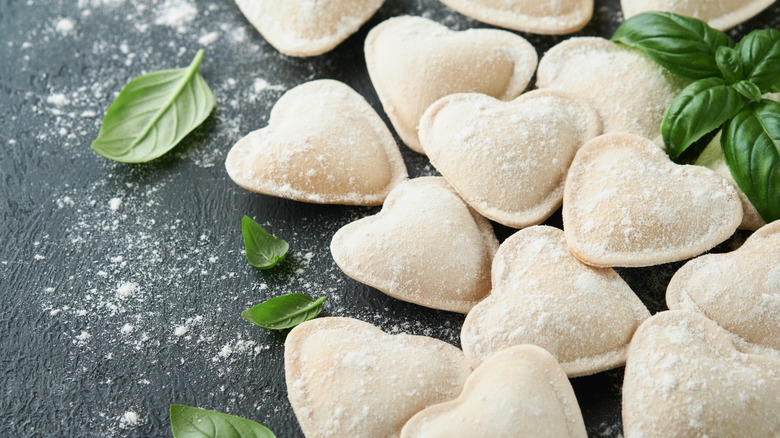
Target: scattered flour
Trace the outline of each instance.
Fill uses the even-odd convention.
[[[74,22],[69,18],[62,18],[55,23],[55,28],[60,34],[64,35],[68,35],[72,33],[75,27]]]
[[[174,334],[176,337],[180,337],[185,335],[188,333],[189,329],[188,327],[184,325],[179,325],[181,326],[177,326],[174,330]]]
[[[118,296],[123,299],[129,298],[137,292],[139,288],[137,284],[133,283],[123,283],[118,287],[117,292]]]
[[[92,336],[89,332],[85,331],[82,331],[79,335],[75,336],[75,339],[80,342],[85,342],[89,340]]]
[[[155,25],[164,25],[176,28],[183,33],[185,25],[191,22],[197,17],[198,11],[196,7],[187,1],[181,0],[169,0],[158,10]]]
[[[269,83],[269,82],[262,78],[258,78],[253,82],[252,89],[254,93],[259,94],[265,91],[282,91],[286,89],[286,87],[282,85],[273,85]]]
[[[140,420],[138,414],[134,411],[130,410],[125,412],[121,417],[119,421],[120,423],[120,427],[124,428],[136,426],[138,425]]]
[[[110,199],[109,204],[110,209],[114,211],[118,211],[122,204],[122,199],[120,198],[115,198],[117,197]]]
[[[46,99],[47,103],[60,107],[62,106],[69,105],[71,101],[66,95],[59,93],[55,93],[49,95]]]
[[[214,31],[203,35],[198,39],[198,43],[203,46],[207,46],[210,45],[218,40],[220,36],[219,32]]]

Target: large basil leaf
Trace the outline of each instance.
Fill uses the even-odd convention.
[[[678,158],[689,146],[706,134],[716,129],[733,116],[744,106],[745,99],[739,92],[719,78],[710,78],[697,81],[687,86],[671,103],[667,111],[662,124],[662,136],[668,154],[674,159]]]
[[[767,223],[780,219],[780,103],[766,100],[749,104],[725,125],[721,139],[725,160],[735,181]]]
[[[736,49],[739,53],[742,61],[745,78],[757,85],[762,92],[767,92],[780,87],[780,31],[773,29],[765,29],[751,32],[737,44]]]
[[[639,48],[663,67],[679,77],[689,81],[722,76],[715,57],[717,49],[722,46],[733,47],[734,43],[725,33],[710,27],[703,21],[666,12],[644,12],[628,19],[622,23],[613,36],[612,41],[631,47]]]
[[[306,294],[294,293],[273,298],[243,311],[241,315],[246,319],[262,328],[273,330],[280,330],[294,327],[319,315],[322,309],[322,304],[327,297],[322,297],[316,300]]]
[[[159,157],[169,151],[189,133],[203,122],[215,106],[215,99],[212,92],[198,71],[198,67],[205,53],[201,49],[187,68],[154,72],[134,79],[125,86],[108,110],[104,118],[97,139],[90,145],[94,151],[103,156],[112,160],[129,163],[147,162]]]
[[[255,268],[263,270],[271,268],[284,259],[289,249],[289,244],[285,241],[270,234],[259,224],[248,216],[244,216],[242,220],[242,234],[245,246],[246,257],[250,264]]]
[[[174,438],[275,438],[275,434],[269,429],[253,421],[229,414],[177,404],[171,404],[170,409],[170,420]]]

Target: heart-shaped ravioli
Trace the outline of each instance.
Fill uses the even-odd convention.
[[[288,335],[285,344],[285,372],[288,396],[304,435],[309,438],[324,437],[397,437],[408,419],[426,407],[456,398],[472,370],[460,350],[440,340],[421,336],[387,334],[370,324],[355,319],[330,317],[311,320],[296,327]]]
[[[461,395],[455,400],[431,406],[415,415],[403,428],[400,438],[437,437],[459,438],[486,437],[504,438],[523,437],[587,437],[583,419],[572,387],[565,373],[553,356],[543,349],[532,345],[522,345],[508,348],[494,355],[475,370],[467,379]]]
[[[728,29],[746,21],[771,5],[776,0],[687,0],[683,1],[675,0],[621,0],[622,13],[626,19],[643,12],[650,11],[664,11],[697,18],[707,22],[712,27],[723,30]]]
[[[647,139],[629,134],[618,133],[603,135],[590,141],[578,151],[569,171],[564,192],[563,221],[567,242],[573,254],[583,262],[596,266],[646,266],[686,259],[702,253],[728,238],[742,221],[742,209],[740,199],[732,185],[709,169],[699,166],[674,164],[662,150]]]
[[[657,314],[647,321],[637,330],[629,349],[623,386],[623,403],[622,414],[625,437],[665,437],[778,437],[780,430],[780,361],[761,356],[744,354],[737,351],[724,330],[703,316],[691,312],[671,311]]]
[[[492,275],[493,289],[490,295],[468,313],[461,332],[461,341],[464,352],[476,367],[498,351],[513,345],[533,344],[544,348],[556,357],[569,377],[590,374],[620,366],[624,363],[628,344],[635,330],[650,314],[628,285],[612,269],[596,268],[582,264],[569,253],[562,230],[545,226],[534,226],[517,232],[502,244],[494,259]]]
[[[239,186],[255,192],[306,202],[358,205],[380,205],[392,188],[407,178],[406,168],[397,145],[388,129],[371,107],[360,95],[343,83],[331,80],[317,80],[300,85],[286,92],[272,109],[268,127],[250,133],[233,146],[226,159],[226,167],[229,175]]]
[[[505,0],[440,0],[446,5],[465,15],[486,23],[519,31],[543,34],[563,34],[575,32],[585,26],[591,18],[593,11],[593,0],[560,0],[554,1],[520,0],[509,1]]]
[[[331,0],[323,1],[301,0],[235,0],[240,10],[249,21],[274,48],[287,55],[303,57],[319,55],[331,50],[356,31],[380,8],[385,0]]]
[[[537,54],[532,45],[522,37],[506,31],[479,29],[454,32],[435,22],[423,18],[406,16],[392,18],[375,27],[367,36],[365,44],[365,54],[369,75],[385,111],[402,140],[413,150],[422,153],[417,131],[420,118],[428,106],[440,98],[450,94],[474,92],[486,94],[503,100],[513,99],[525,90],[535,70],[537,63]]]
[[[735,340],[737,346],[744,351],[755,354],[764,353],[780,357],[780,251],[780,221],[776,221],[758,230],[738,249],[730,253],[704,255],[688,262],[674,275],[667,289],[666,301],[670,309],[688,310],[702,314],[737,336]]]
[[[589,99],[602,116],[603,132],[626,132],[643,136],[662,145],[660,127],[666,110],[674,97],[681,91],[685,83],[671,75],[640,51],[623,47],[602,38],[589,37],[567,39],[550,49],[540,61],[537,76],[537,87],[542,88],[551,88],[565,90]]]
[[[519,228],[541,223],[560,206],[568,168],[578,148],[600,133],[601,125],[599,115],[586,100],[555,90],[537,90],[524,94],[510,102],[504,102],[482,94],[455,94],[441,99],[428,108],[420,123],[420,139],[425,152],[435,167],[459,193],[467,203],[484,216],[508,226]]]
[[[336,263],[347,275],[398,299],[437,309],[466,313],[490,291],[490,266],[498,245],[490,223],[467,206],[442,177],[426,177],[403,182],[391,192],[379,214],[361,219],[343,227],[334,236],[331,243],[331,252]]]

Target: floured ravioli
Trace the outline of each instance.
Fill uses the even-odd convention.
[[[442,177],[425,177],[411,180],[397,186],[388,197],[380,213],[346,225],[335,234],[331,243],[331,252],[336,263],[347,275],[398,299],[437,309],[466,313],[490,291],[490,266],[498,245],[490,223],[467,206]]]
[[[662,146],[661,123],[671,101],[684,87],[685,83],[667,72],[640,51],[623,47],[602,38],[592,37],[569,38],[550,49],[540,61],[537,76],[537,87],[560,89],[589,99],[601,115],[604,133],[625,132],[643,136]]]
[[[742,221],[742,207],[738,194],[730,183],[710,170],[701,166],[674,164],[662,150],[647,139],[629,134],[615,133],[600,136],[590,141],[579,150],[570,168],[564,192],[563,211],[563,223],[567,242],[572,253],[583,262],[596,266],[647,266],[681,260],[698,255],[728,238]]]
[[[661,438],[690,437],[777,437],[780,429],[780,361],[761,356],[744,354],[737,351],[724,330],[703,316],[691,312],[672,311],[658,313],[638,328],[629,349],[622,392],[623,396],[622,413],[625,437]]]
[[[565,0],[549,1],[527,0],[441,0],[441,2],[463,14],[486,23],[519,31],[543,34],[563,34],[575,32],[585,26],[591,18],[593,11],[593,0]]]
[[[235,0],[240,10],[249,21],[274,48],[287,55],[304,57],[322,54],[331,50],[359,29],[383,4],[385,0],[330,0],[324,1],[302,0]]]
[[[419,17],[402,16],[389,19],[376,26],[367,36],[365,44],[365,53],[368,72],[384,109],[397,132],[406,145],[418,152],[423,153],[417,133],[420,118],[426,109],[438,99],[450,94],[472,92],[482,93],[504,100],[511,100],[525,90],[536,68],[538,55],[532,45],[522,37],[506,31],[482,29],[472,29],[456,33],[435,22]]]
[[[268,126],[250,133],[233,146],[226,159],[226,166],[229,176],[241,187],[256,192],[305,202],[362,205],[380,205],[392,188],[407,178],[406,168],[397,145],[387,127],[364,99],[345,84],[331,80],[317,80],[300,85],[286,92],[272,109]]]
[[[436,437],[459,438],[488,437],[499,438],[534,437],[542,438],[577,437],[587,437],[584,422],[573,390],[563,370],[553,357],[542,348],[530,344],[508,348],[492,356],[469,376],[460,396],[455,400],[432,406],[415,415],[403,428],[401,438]]]
[[[355,319],[330,317],[311,320],[296,327],[288,334],[285,344],[284,362],[288,397],[304,434],[307,438],[334,437],[359,437],[372,438],[397,437],[408,419],[426,407],[456,398],[472,370],[460,350],[445,342],[427,337],[402,334],[390,335],[372,325]]]
[[[780,220],[765,226],[749,237],[739,249],[730,253],[704,255],[688,262],[672,278],[667,290],[666,298],[669,308],[693,311],[704,315],[735,335],[734,341],[739,349],[748,353],[773,355],[780,359]]]
[[[707,22],[712,27],[723,30],[733,27],[753,17],[771,5],[776,0],[642,0],[621,0],[621,5],[624,17],[627,19],[642,12],[651,11],[660,11],[671,12],[681,15],[697,18]]]
[[[601,132],[601,125],[599,115],[587,100],[556,90],[537,90],[524,94],[509,103],[481,94],[456,94],[440,99],[425,112],[420,124],[420,140],[432,163],[469,205],[486,217],[508,226],[518,228],[541,223],[560,206],[568,168],[578,148]]]
[[[561,230],[546,226],[534,226],[517,232],[502,244],[494,259],[492,274],[493,288],[490,295],[468,313],[461,332],[461,342],[465,355],[477,366],[502,349],[518,344],[533,344],[544,348],[555,356],[569,377],[590,374],[620,366],[625,362],[626,350],[635,330],[650,314],[640,300],[614,270],[591,267],[583,264],[570,254]]]

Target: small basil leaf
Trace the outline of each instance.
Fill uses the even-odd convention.
[[[171,404],[170,409],[170,418],[172,431],[175,438],[275,438],[274,433],[269,429],[253,421],[229,414],[177,404]]]
[[[94,151],[108,159],[128,163],[146,162],[159,157],[173,148],[189,133],[201,124],[208,116],[216,104],[214,95],[198,71],[204,52],[199,50],[191,64],[187,68],[154,72],[135,78],[124,87],[105,115],[97,139],[90,145]]]
[[[748,80],[742,80],[732,85],[733,88],[740,93],[744,97],[753,101],[760,101],[762,97],[759,87],[754,84]]]
[[[322,309],[322,304],[326,299],[326,297],[322,297],[316,300],[309,296],[304,294],[294,293],[273,298],[252,307],[242,312],[241,316],[262,328],[273,330],[280,330],[294,327],[319,315]]]
[[[715,57],[717,49],[722,46],[733,47],[733,41],[724,33],[710,27],[703,21],[666,12],[644,12],[628,19],[621,24],[613,36],[611,41],[631,47],[639,48],[664,68],[677,76],[689,81],[722,76]]]
[[[261,270],[268,269],[272,267],[284,259],[289,249],[289,244],[285,241],[270,234],[259,224],[247,216],[244,216],[242,220],[242,233],[246,252],[246,256],[250,264],[254,267]]]
[[[671,103],[667,111],[662,124],[662,135],[668,154],[674,159],[678,158],[688,147],[703,136],[719,127],[730,118],[734,116],[744,105],[745,100],[736,90],[726,84],[722,78],[710,78],[697,81],[687,86]]]
[[[725,125],[721,139],[725,160],[735,181],[767,223],[780,219],[780,103],[766,100],[749,104]]]
[[[737,44],[736,49],[739,53],[742,61],[746,79],[754,83],[763,93],[780,88],[780,31],[773,29],[764,29],[751,32]]]
[[[716,62],[727,84],[733,84],[743,79],[743,73],[742,62],[738,52],[734,49],[726,46],[720,46],[716,52]]]

